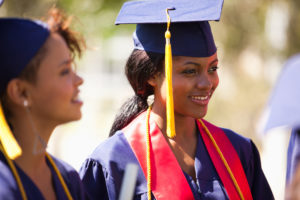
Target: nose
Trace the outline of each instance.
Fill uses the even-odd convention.
[[[84,81],[83,78],[76,73],[74,73],[75,77],[75,81],[74,82],[76,86],[78,86],[82,85]]]
[[[207,73],[202,73],[198,75],[197,80],[197,88],[204,90],[207,90],[212,88],[213,86],[212,80],[211,79]]]

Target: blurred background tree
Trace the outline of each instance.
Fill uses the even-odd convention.
[[[210,105],[207,119],[222,127],[226,127],[253,139],[259,148],[260,152],[264,154],[264,140],[257,134],[263,109],[267,102],[272,88],[286,59],[290,56],[300,51],[300,0],[286,0],[232,0],[225,1],[221,21],[211,23],[218,49],[218,54],[221,61],[219,74],[220,78],[220,85]],[[85,83],[82,89],[82,97],[86,103],[83,110],[84,117],[80,122],[58,129],[58,133],[64,132],[64,136],[57,134],[49,148],[58,156],[67,160],[78,168],[83,160],[95,147],[100,142],[107,137],[114,116],[124,100],[133,94],[123,74],[123,67],[132,49],[131,35],[134,30],[134,25],[127,25],[115,26],[114,21],[124,0],[90,0],[86,1],[78,0],[5,0],[4,6],[0,10],[0,17],[7,16],[14,16],[39,18],[45,15],[48,9],[54,5],[64,10],[69,14],[73,15],[76,27],[86,38],[88,46],[88,50],[79,64],[79,71],[85,79]],[[286,150],[286,138],[279,149],[278,144],[272,143],[277,149],[272,151],[273,156],[285,156]],[[281,200],[284,182],[282,179],[280,187],[271,182],[276,197]],[[284,170],[280,176],[284,178],[285,159],[283,157],[280,170]],[[269,181],[273,172],[267,167],[265,171]],[[74,145],[81,145],[86,148],[74,151]],[[269,166],[275,166],[271,159]],[[71,150],[65,151],[68,145]],[[279,178],[271,181],[278,182]],[[75,153],[77,157],[71,156]]]

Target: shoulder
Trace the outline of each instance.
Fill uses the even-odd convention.
[[[89,156],[90,160],[98,161],[101,165],[102,164],[109,162],[117,161],[122,162],[127,160],[131,158],[132,154],[133,153],[127,140],[122,131],[117,131],[116,134],[102,142],[102,143],[98,145],[91,155]]]
[[[90,196],[97,198],[108,199],[108,195],[110,199],[115,199],[119,193],[124,172],[127,164],[130,163],[138,163],[122,131],[118,131],[116,134],[99,144],[93,152],[85,161],[81,167],[80,171],[80,175],[84,185]]]
[[[62,160],[51,155],[51,157],[55,163],[57,167],[63,176],[64,173],[65,174],[78,174],[76,170],[69,164]]]
[[[80,186],[81,182],[78,172],[70,165],[64,161],[60,159],[53,156],[51,156],[57,167],[64,179],[68,185],[72,185],[72,187],[75,187]]]
[[[127,140],[122,130],[115,132],[115,134],[98,145],[91,155],[86,159],[82,166],[80,170],[80,174],[81,178],[87,175],[86,173],[92,173],[95,177],[99,173],[105,174],[105,176],[111,176],[111,178],[116,179],[122,176],[128,163],[134,163],[138,165],[138,161]]]
[[[97,146],[93,152],[85,161],[82,166],[80,170],[80,174],[81,176],[89,171],[94,173],[98,173],[102,172],[106,174],[122,174],[125,169],[127,163],[131,162],[135,163],[139,162],[136,159],[134,154],[130,147],[130,146],[122,131],[117,131],[116,134],[107,139]]]
[[[74,199],[84,199],[86,198],[86,194],[84,190],[83,186],[78,173],[73,167],[64,161],[53,156],[51,156],[57,167],[68,187]]]
[[[21,198],[17,184],[13,175],[10,169],[2,159],[0,157],[0,195],[0,199],[21,199]]]
[[[244,169],[246,170],[249,166],[252,163],[257,161],[255,160],[260,160],[258,151],[255,145],[252,141],[252,140],[237,133],[229,129],[223,128],[221,128],[224,132],[234,148],[238,155],[242,164]]]
[[[234,147],[236,151],[241,152],[245,151],[249,151],[252,150],[252,140],[249,138],[242,136],[242,135],[235,132],[229,129],[224,128],[220,128],[223,130],[227,137],[230,141]]]

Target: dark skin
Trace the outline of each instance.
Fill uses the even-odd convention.
[[[207,112],[207,107],[210,99],[219,82],[217,71],[217,63],[218,65],[217,53],[209,57],[184,57],[182,56],[173,58],[173,89],[174,109],[176,138],[169,138],[166,134],[166,106],[165,77],[163,73],[158,73],[147,82],[154,87],[154,101],[151,116],[155,121],[167,140],[181,168],[195,180],[196,180],[196,175],[194,166],[197,143],[197,130],[195,122],[195,119],[203,118]]]

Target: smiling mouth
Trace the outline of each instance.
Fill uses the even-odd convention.
[[[197,104],[202,105],[207,105],[210,99],[211,93],[210,93],[206,95],[194,95],[190,96],[192,101]]]
[[[203,101],[208,99],[209,97],[209,95],[205,96],[191,96],[192,100],[196,100],[199,101],[199,100]]]
[[[82,104],[83,103],[79,96],[79,94],[76,95],[76,96],[71,99],[72,103],[78,103]]]

